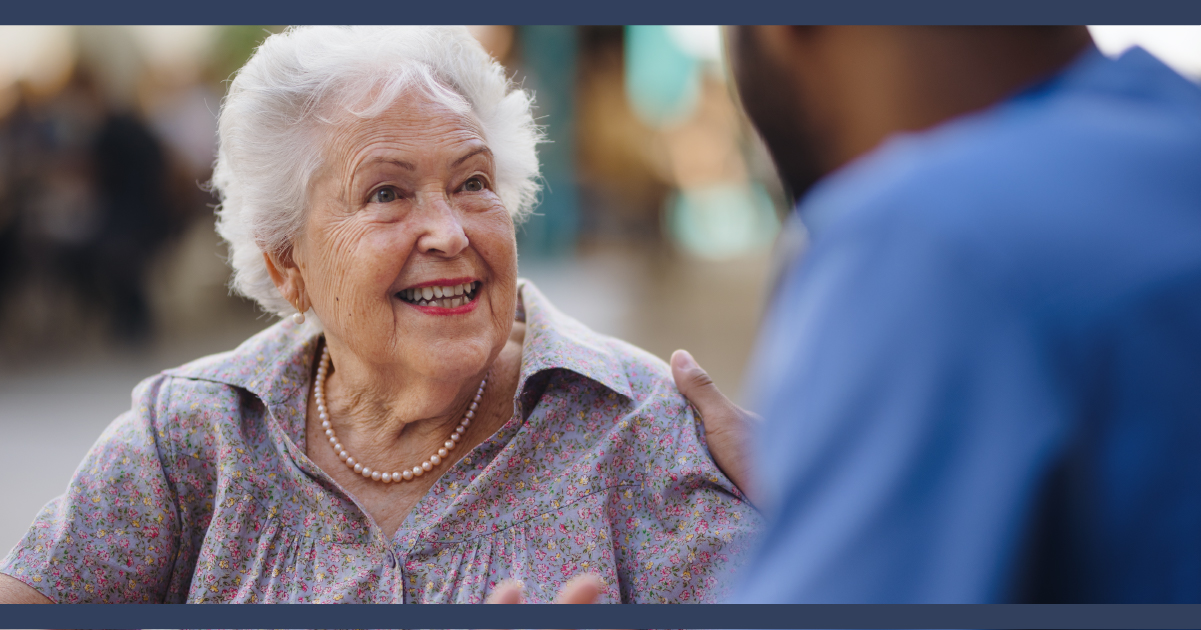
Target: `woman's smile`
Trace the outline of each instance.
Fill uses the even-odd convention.
[[[394,295],[400,300],[412,306],[420,312],[432,315],[455,315],[469,313],[479,304],[478,295],[483,282],[467,277],[465,278],[441,279],[424,282],[399,291]]]

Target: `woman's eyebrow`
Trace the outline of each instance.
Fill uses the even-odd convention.
[[[416,170],[416,167],[413,163],[398,159],[390,158],[375,157],[368,160],[361,165],[355,172],[362,170],[364,167],[380,163],[384,163],[391,164],[410,171]]]
[[[458,158],[450,165],[453,167],[457,167],[467,160],[476,155],[483,153],[487,153],[490,158],[492,157],[492,152],[488,147],[484,146],[476,149]]]

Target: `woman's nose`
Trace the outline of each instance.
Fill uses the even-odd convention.
[[[421,231],[416,244],[419,252],[450,257],[457,255],[467,247],[468,241],[459,217],[444,195],[435,195],[421,200],[421,206],[418,211],[422,219],[420,227]]]

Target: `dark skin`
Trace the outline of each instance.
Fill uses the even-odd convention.
[[[745,26],[726,29],[732,72],[744,108],[772,153],[782,179],[798,199],[813,182],[876,148],[883,140],[897,133],[919,131],[990,106],[1060,71],[1093,43],[1085,27],[767,26]]]
[[[730,64],[743,106],[768,147],[785,184],[796,199],[822,177],[869,152],[895,133],[920,131],[989,106],[1060,71],[1092,43],[1086,27],[763,26],[747,26],[727,29]],[[703,418],[711,451],[719,467],[755,502],[760,498],[750,472],[749,442],[757,420],[720,393],[702,368],[676,352],[671,363],[679,390],[696,406]],[[49,603],[44,596],[12,577],[0,575],[0,603]],[[583,576],[565,587],[560,602],[591,603],[599,592],[594,577]],[[497,588],[490,601],[521,602],[521,585],[509,584]],[[397,515],[372,515],[390,522]]]

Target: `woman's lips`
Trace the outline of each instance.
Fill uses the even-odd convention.
[[[442,315],[450,315],[470,312],[477,305],[479,292],[482,282],[466,279],[460,283],[457,279],[450,281],[436,281],[402,290],[396,294],[397,298],[413,306],[423,313]]]

